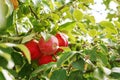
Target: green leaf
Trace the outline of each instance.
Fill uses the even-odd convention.
[[[59,27],[60,32],[61,31],[65,31],[71,32],[72,30],[75,26],[75,23],[77,22],[68,22],[60,26]],[[69,30],[70,31],[68,31],[68,30]]]
[[[67,80],[67,76],[66,73],[67,75],[66,70],[62,69],[60,69],[55,71],[54,71],[51,76],[50,79],[51,80]]]
[[[104,27],[103,33],[105,33],[106,32],[111,34],[112,33],[117,34],[118,33],[116,29],[112,23],[108,21],[102,21],[101,20],[100,25]]]
[[[20,53],[16,52],[12,52],[14,53],[11,53],[11,56],[16,66],[17,65],[21,65],[22,67],[23,63],[23,59]]]
[[[119,80],[120,78],[120,73],[114,73],[114,72],[109,75],[113,78],[115,79],[113,80]]]
[[[98,35],[98,34],[97,30],[93,29],[92,29],[87,33],[92,37],[94,37]]]
[[[31,58],[30,53],[28,49],[25,45],[20,44],[15,46],[15,47],[19,48],[24,54],[30,64],[31,62]]]
[[[92,24],[95,24],[95,20],[94,16],[89,15],[85,15],[85,18],[89,20]]]
[[[57,63],[52,62],[44,65],[42,65],[40,66],[34,70],[31,74],[31,78],[34,77],[39,73],[44,70],[46,70],[50,68],[55,66],[56,64]]]
[[[0,66],[6,68],[8,63],[8,62],[4,57],[0,56],[0,63],[1,61]]]
[[[69,80],[86,80],[83,75],[83,73],[81,73],[81,72],[77,70],[78,71],[72,71],[69,76],[68,79]]]
[[[110,5],[111,0],[103,0],[103,3],[107,6],[105,7],[109,8],[109,3]]]
[[[82,20],[83,16],[83,14],[80,10],[76,9],[75,9],[73,13],[73,17],[78,21]]]
[[[103,44],[101,44],[100,47],[105,54],[109,53],[108,52],[108,48]]]
[[[0,79],[2,80],[6,80],[2,72],[0,70]]]
[[[73,32],[68,32],[68,34],[67,34],[69,37],[71,43],[77,43],[75,42],[76,40],[76,39],[72,33]]]
[[[85,62],[82,58],[78,60],[73,62],[72,64],[73,68],[83,71],[84,70],[84,66]]]
[[[108,63],[108,59],[106,54],[100,52],[99,51],[97,55],[99,60],[100,62],[101,60],[102,64],[104,64],[106,67]]]
[[[78,27],[80,28],[81,32],[87,33],[88,32],[84,24],[79,22],[78,24],[77,22]]]
[[[29,78],[32,71],[32,65],[27,63],[25,64],[24,65],[20,71],[19,71],[18,75],[23,78],[26,77],[27,79],[28,80],[28,78]]]
[[[104,74],[101,68],[100,69],[99,67],[95,69],[93,75],[94,73],[94,77],[99,80],[103,80]]]
[[[23,38],[21,43],[24,43],[30,41],[32,38],[33,40],[33,38],[35,35],[35,33],[33,33],[29,35],[24,37],[25,38]]]
[[[72,50],[68,47],[59,47],[65,51],[63,52],[67,52]]]
[[[120,22],[116,21],[114,21],[114,22],[118,29],[119,28],[120,30]]]
[[[63,53],[59,60],[57,61],[57,65],[59,68],[62,64],[73,56],[74,56],[74,52],[67,52]]]
[[[85,54],[89,55],[90,57],[91,62],[92,61],[96,61],[97,57],[96,48],[91,49],[93,50],[85,50]]]
[[[79,0],[82,2],[86,3],[90,3],[94,4],[94,0]]]
[[[16,47],[19,48],[24,54],[30,64],[31,63],[31,57],[30,57],[30,53],[28,49],[24,44],[2,43],[2,44],[0,44],[0,46],[7,47],[9,48],[9,47]],[[9,58],[6,59],[11,59],[11,57],[8,56]],[[8,55],[8,54],[2,54],[2,55]],[[10,53],[10,51],[6,53]],[[6,52],[8,49],[6,49]],[[7,56],[4,56],[7,57]],[[12,49],[10,48],[10,49]]]
[[[55,21],[59,20],[60,16],[59,18],[59,15],[52,13],[51,15],[54,20]]]
[[[13,7],[9,0],[0,0],[0,33],[5,32],[6,28],[7,30],[10,25],[11,25],[12,21],[12,14],[11,16],[13,9]]]

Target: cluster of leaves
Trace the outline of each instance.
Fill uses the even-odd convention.
[[[0,27],[0,80],[4,80],[8,78],[4,75],[7,74],[12,78],[12,80],[16,79],[19,80],[29,80],[27,79],[34,80],[50,80],[93,80],[116,79],[120,79],[120,45],[119,47],[120,42],[119,38],[120,30],[120,21],[119,14],[119,10],[115,16],[110,16],[110,14],[108,14],[108,20],[97,23],[95,21],[94,16],[91,15],[86,13],[87,10],[91,8],[88,6],[94,4],[94,0],[69,0],[67,3],[67,0],[19,0],[19,5],[17,9],[13,10],[13,8],[9,6],[8,5],[7,1],[3,0],[1,0],[0,3],[3,1],[7,6],[8,7],[2,10],[8,10],[8,11],[7,15],[9,14],[11,16],[7,16],[6,24],[1,28],[1,24]],[[59,31],[66,33],[69,37],[69,48],[63,48],[64,50],[63,54],[59,54],[59,58],[57,62],[53,63],[46,64],[41,66],[39,66],[35,64],[36,62],[30,60],[29,50],[23,45],[26,42],[34,38],[38,40],[42,33],[54,34]],[[104,0],[104,4],[108,7],[105,8],[109,10],[109,4],[112,0]],[[119,19],[114,21],[112,19],[117,17]],[[22,56],[22,52],[24,52],[26,57]],[[120,3],[116,1],[118,4]],[[12,15],[11,13],[12,10]]]

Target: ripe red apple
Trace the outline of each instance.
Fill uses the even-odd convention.
[[[50,55],[54,54],[57,50],[59,46],[58,41],[58,39],[54,36],[53,35],[49,38],[50,39],[46,41],[46,39],[45,41],[43,37],[40,38],[39,43],[39,48],[41,52],[45,55]]]
[[[45,55],[41,57],[38,62],[39,65],[47,64],[51,62],[56,62],[58,60],[54,59],[53,59],[52,55]]]
[[[38,45],[38,41],[34,39],[33,39],[29,41],[24,45],[29,49],[31,57],[31,60],[35,60],[42,56],[42,54],[39,49]]]
[[[58,38],[59,46],[63,47],[67,47],[68,45],[68,36],[65,34],[60,32],[56,34],[57,40]]]

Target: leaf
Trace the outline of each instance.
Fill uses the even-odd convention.
[[[108,52],[108,51],[107,47],[103,44],[101,44],[100,47],[105,54],[109,53]]]
[[[79,22],[78,24],[77,22],[77,24],[81,31],[84,31],[82,32],[87,33],[88,32],[84,24]]]
[[[99,67],[95,69],[93,74],[96,79],[99,80],[103,80],[104,74],[101,68],[99,68]]]
[[[104,31],[102,32],[112,33],[117,34],[118,33],[116,29],[112,23],[108,21],[102,21],[101,20],[100,25],[104,27]]]
[[[2,72],[1,71],[0,69],[0,79],[2,80],[6,80]]]
[[[73,68],[83,71],[84,69],[85,61],[83,59],[79,59],[79,60],[73,62],[72,64]]]
[[[92,24],[95,24],[95,20],[94,16],[89,15],[85,15],[85,18],[89,20]]]
[[[31,58],[30,53],[28,49],[25,45],[20,44],[15,46],[15,47],[19,48],[24,54],[30,64],[31,62]]]
[[[60,27],[59,25],[59,30],[61,31],[65,31],[71,32],[72,30],[75,26],[75,23],[77,22],[68,22],[64,24],[63,23]],[[68,31],[68,30],[69,30],[70,31]]]
[[[17,47],[18,48],[23,52],[29,63],[31,63],[31,59],[29,50],[28,49],[25,45],[21,44],[17,44],[9,43],[4,43],[0,44],[0,46],[11,47]],[[10,57],[11,58],[6,58],[8,59],[12,58]],[[8,54],[3,54],[6,55]],[[9,51],[8,53],[10,53]]]
[[[81,73],[81,72],[77,70],[78,71],[72,71],[69,76],[68,79],[69,80],[86,80],[83,75],[83,73]]]
[[[57,62],[57,67],[59,67],[66,61],[73,56],[74,56],[74,52],[67,52],[63,53],[59,60]]]
[[[86,3],[90,3],[94,4],[94,0],[79,0],[82,2]]]
[[[33,38],[35,35],[35,33],[33,33],[29,35],[24,37],[25,38],[23,38],[21,43],[24,43],[30,41],[32,38],[33,40]]]
[[[1,61],[0,66],[6,68],[8,64],[8,59],[7,61],[4,57],[0,56],[0,63]]]
[[[24,65],[20,71],[19,70],[18,76],[22,77],[22,78],[26,77],[27,79],[28,80],[28,78],[29,78],[32,71],[32,65],[27,63],[25,64]]]
[[[59,48],[63,49],[64,52],[67,52],[72,50],[68,47],[61,47]]]
[[[15,65],[19,65],[22,66],[23,64],[23,59],[20,53],[16,52],[12,52],[14,53],[11,53],[12,60],[14,61]]]
[[[68,32],[68,34],[67,34],[69,37],[71,43],[76,43],[76,39],[72,33],[73,32]]]
[[[107,21],[101,21],[100,24],[101,26],[106,27],[114,28],[114,26],[111,22]]]
[[[12,19],[11,17],[10,19],[13,9],[12,5],[9,0],[0,0],[0,33],[5,32],[6,28],[7,30],[9,26],[9,24],[11,24]],[[8,23],[9,20],[10,22]],[[7,20],[8,18],[8,21]],[[10,20],[11,19],[11,22]]]
[[[59,15],[52,13],[51,15],[54,20],[55,21],[59,20],[60,16],[59,18]]]
[[[103,3],[107,6],[105,7],[109,8],[109,3],[110,5],[111,0],[104,0]]]
[[[96,31],[98,30],[92,29],[87,33],[92,37],[93,37],[97,36],[98,32]]]
[[[73,17],[78,21],[82,20],[83,16],[83,14],[80,10],[76,9],[75,9],[73,13]]]
[[[50,79],[51,80],[67,80],[67,75],[65,74],[67,74],[65,69],[61,69],[54,71],[51,76]]]
[[[106,67],[108,63],[108,59],[106,54],[99,52],[97,54],[99,61],[102,61],[102,65],[103,63]]]
[[[40,66],[34,70],[31,74],[31,78],[34,77],[39,73],[44,70],[46,70],[50,68],[55,66],[56,64],[53,62],[43,65]]]
[[[115,80],[119,80],[120,78],[120,73],[114,73],[114,72],[110,74],[110,77],[114,78]]]
[[[118,29],[119,28],[120,30],[120,22],[116,21],[114,21],[114,22]]]
[[[92,61],[96,61],[97,57],[96,48],[91,49],[93,50],[85,50],[85,54],[89,55],[90,57],[91,62]]]

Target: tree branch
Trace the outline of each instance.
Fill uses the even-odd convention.
[[[30,5],[29,8],[31,12],[35,17],[36,19],[40,19],[39,18],[36,14],[32,9]]]

